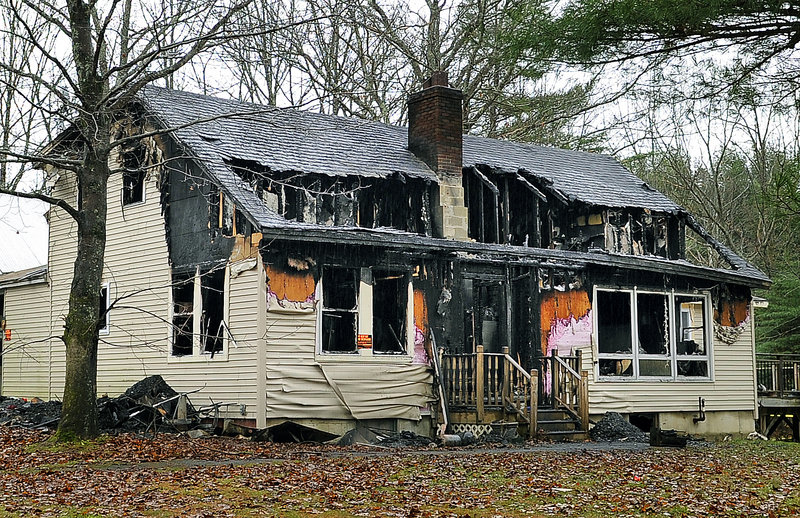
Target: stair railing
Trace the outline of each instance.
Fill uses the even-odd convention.
[[[589,419],[588,392],[588,372],[584,370],[578,371],[570,365],[567,360],[558,356],[554,349],[552,356],[551,392],[554,403],[580,420],[583,431],[588,432]],[[581,355],[579,350],[575,366],[580,368],[581,362]]]
[[[527,372],[509,354],[508,347],[503,347],[501,353],[484,353],[484,346],[478,345],[474,354],[450,354],[442,355],[441,366],[444,376],[450,408],[475,408],[477,422],[484,423],[487,409],[501,410],[505,413],[512,414],[528,424],[530,435],[536,433],[538,398],[538,371],[534,370]]]

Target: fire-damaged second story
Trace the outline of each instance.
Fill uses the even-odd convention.
[[[147,86],[117,124],[118,138],[148,133],[114,155],[108,193],[108,236],[103,277],[98,383],[101,392],[121,392],[143,374],[159,374],[180,391],[203,390],[211,399],[238,402],[227,415],[262,426],[288,419],[340,432],[357,422],[428,432],[483,426],[496,420],[517,422],[531,434],[537,433],[537,408],[546,404],[586,432],[590,419],[611,410],[657,425],[700,433],[752,432],[756,407],[751,289],[769,286],[769,278],[709,235],[687,211],[642,181],[610,156],[462,135],[462,94],[439,72],[408,100],[409,128],[260,105]],[[59,334],[73,269],[76,224],[62,209],[51,209],[48,275],[29,287],[6,289],[7,322],[20,344],[2,360],[4,394],[59,397],[63,379],[63,348],[47,338]],[[73,175],[52,170],[53,195],[80,205]],[[716,252],[717,265],[697,265],[688,260],[687,243]],[[22,303],[41,299],[39,323],[25,321]],[[50,149],[69,148],[69,132]]]

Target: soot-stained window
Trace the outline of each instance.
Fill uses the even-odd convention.
[[[182,356],[191,355],[193,351],[194,279],[194,273],[173,276],[172,295],[173,312],[172,325],[173,330],[172,337],[172,348],[171,355],[176,356]]]
[[[122,153],[122,159],[125,170],[123,176],[122,204],[126,205],[143,202],[145,191],[145,172],[144,168],[145,156],[145,148],[142,144],[132,149]]]
[[[709,329],[706,319],[707,297],[702,295],[689,295],[649,292],[634,290],[609,290],[597,289],[595,303],[599,372],[600,378],[645,379],[649,378],[670,379],[699,377],[710,378],[709,365],[708,343]]]
[[[408,303],[408,276],[404,272],[376,270],[373,273],[372,305],[373,311],[373,352],[381,354],[405,354],[407,339],[406,319]]]
[[[359,272],[357,268],[324,267],[322,277],[322,353],[357,353],[356,338],[357,329]]]

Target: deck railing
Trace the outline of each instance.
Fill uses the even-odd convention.
[[[538,371],[526,372],[509,354],[506,346],[501,353],[487,353],[482,346],[477,346],[475,354],[442,354],[441,365],[450,408],[454,410],[460,408],[476,411],[478,422],[484,422],[486,410],[501,410],[514,416],[527,423],[532,435],[536,429],[536,416],[538,404]]]
[[[758,391],[759,396],[769,396],[781,398],[800,398],[800,355],[791,354],[756,353],[756,368]]]

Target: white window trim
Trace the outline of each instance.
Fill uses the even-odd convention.
[[[173,327],[173,318],[174,310],[172,277],[169,288],[169,306],[167,328],[168,335],[167,359],[168,363],[196,363],[224,361],[228,361],[230,345],[234,343],[228,330],[223,338],[223,350],[213,355],[208,352],[202,352],[202,343],[200,334],[202,311],[202,283],[199,267],[196,267],[193,279],[193,300],[192,329],[193,333],[192,342],[193,346],[191,355],[176,356],[172,354],[174,338]],[[223,321],[225,329],[229,329],[230,313],[230,266],[226,264],[224,278],[223,311]]]
[[[409,364],[413,360],[415,335],[414,330],[413,276],[408,274],[407,291],[406,322],[406,348],[403,354],[375,354],[373,348],[365,349],[358,349],[354,352],[323,352],[322,347],[323,285],[325,275],[321,275],[316,287],[315,299],[319,302],[316,306],[315,360],[322,363],[349,362],[362,362]],[[362,268],[359,277],[359,290],[357,294],[356,323],[358,334],[373,334],[372,295],[373,286],[363,281],[365,277],[363,270],[370,270],[370,268]]]
[[[710,294],[705,292],[678,291],[674,290],[664,291],[641,289],[635,286],[631,288],[623,288],[594,286],[592,307],[597,309],[597,295],[599,291],[630,294],[631,308],[631,353],[600,353],[598,339],[598,312],[593,310],[593,321],[592,344],[595,355],[594,370],[595,379],[601,382],[625,382],[630,383],[653,382],[714,382],[713,359],[713,329]],[[669,318],[669,355],[640,354],[637,347],[638,323],[636,316],[636,303],[638,294],[649,294],[664,295],[668,297]],[[680,296],[703,298],[704,304],[704,317],[706,324],[703,330],[706,354],[702,355],[678,355],[675,322],[675,298]],[[600,359],[628,359],[632,361],[633,376],[614,376],[600,375]],[[640,376],[639,363],[640,359],[671,360],[671,376]],[[677,366],[678,361],[706,361],[709,376],[682,376],[678,373]]]
[[[110,333],[110,311],[108,311],[111,303],[111,299],[110,282],[102,282],[101,285],[101,291],[105,288],[107,295],[106,299],[105,316],[105,326],[99,329],[99,336],[108,336]]]

